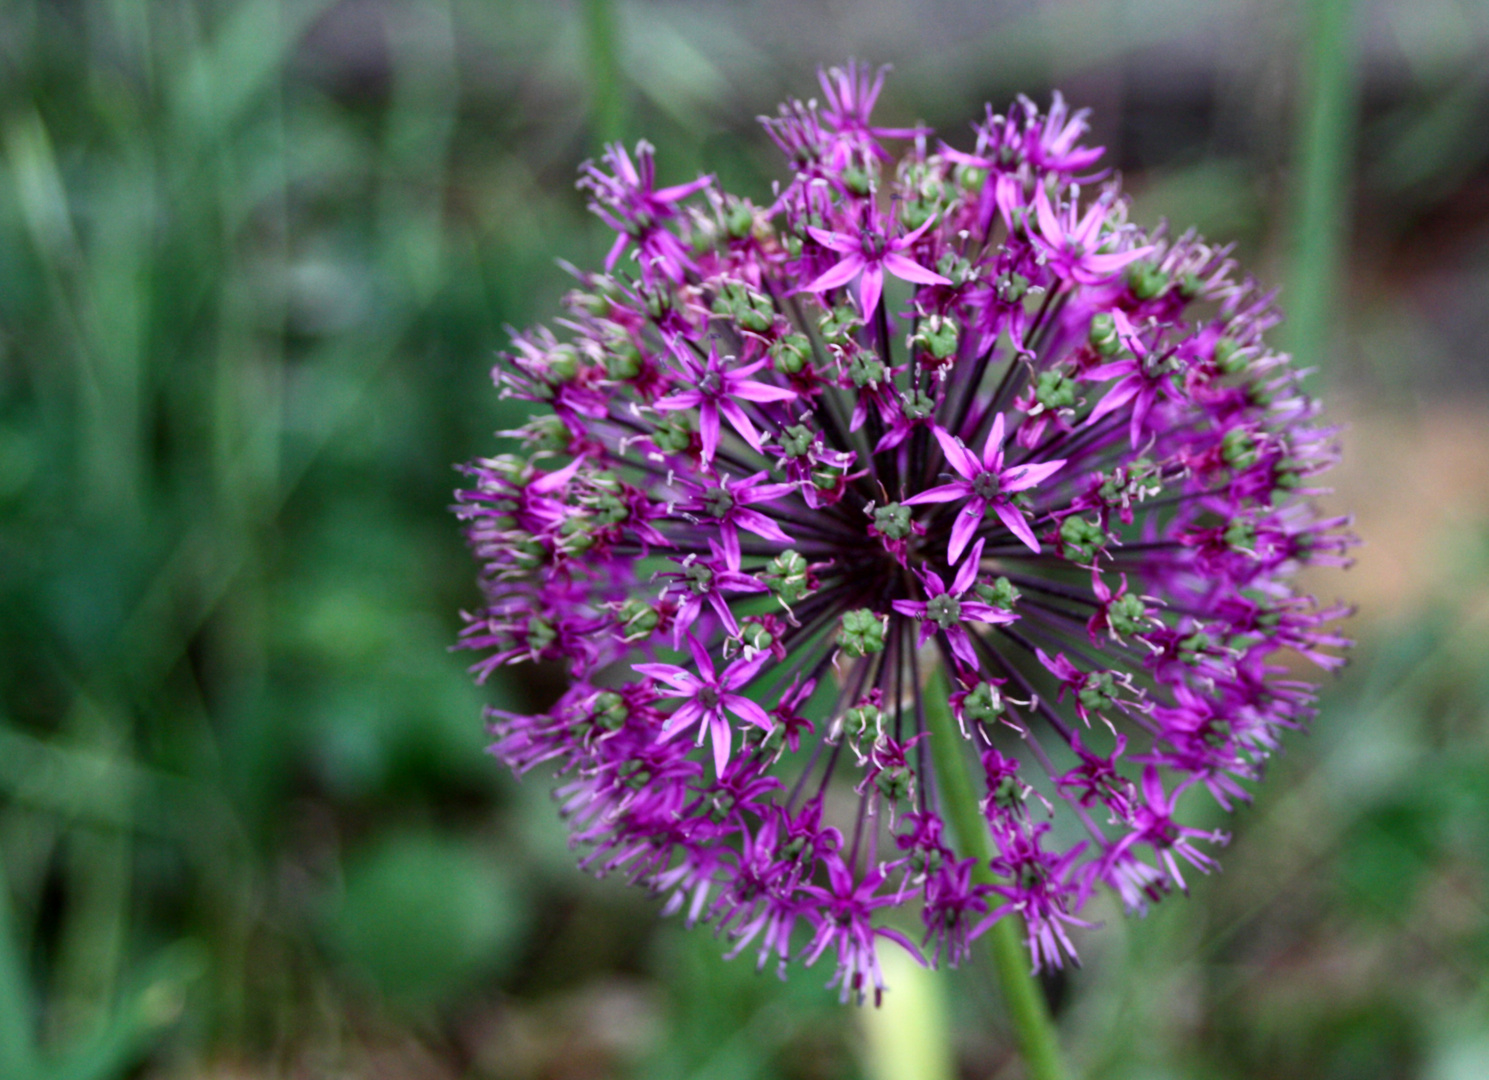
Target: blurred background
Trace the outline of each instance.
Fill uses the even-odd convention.
[[[1355,662],[1327,686],[1313,733],[1291,739],[1254,806],[1237,813],[1225,870],[1136,922],[1102,906],[1106,928],[1080,940],[1085,966],[1047,983],[1075,1071],[1090,1078],[1481,1079],[1489,1073],[1489,366],[1489,5],[1483,0],[620,0],[3,0],[0,14],[0,1076],[9,1080],[332,1077],[529,1079],[1020,1077],[990,976],[975,967],[905,987],[880,1014],[839,1007],[821,968],[779,983],[669,920],[635,890],[578,873],[540,775],[518,785],[485,755],[481,704],[536,705],[552,687],[530,672],[477,691],[448,647],[476,590],[449,504],[456,462],[494,450],[493,432],[521,419],[487,381],[506,330],[553,315],[567,279],[554,260],[596,265],[608,242],[572,185],[576,166],[610,136],[651,139],[666,183],[707,172],[760,201],[784,171],[753,121],[786,94],[815,94],[815,67],[855,57],[896,64],[880,107],[887,122],[927,121],[964,148],[982,104],[1059,88],[1083,106],[1136,197],[1135,219],[1198,225],[1284,289],[1285,334],[1348,435],[1333,504],[1358,513],[1359,565],[1312,582],[1323,597],[1358,601]],[[954,1061],[917,1037],[946,1029]]]

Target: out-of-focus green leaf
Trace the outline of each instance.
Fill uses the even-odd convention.
[[[519,933],[527,917],[514,884],[491,859],[450,837],[420,832],[403,832],[381,837],[348,858],[341,896],[327,905],[325,920],[327,938],[336,952],[389,996],[415,1006],[439,1003],[477,979],[512,964]]]

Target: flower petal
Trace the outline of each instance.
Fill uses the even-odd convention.
[[[1064,466],[1066,459],[1059,459],[1054,461],[1016,466],[1002,473],[1000,478],[1002,490],[1010,493],[1030,489],[1042,483],[1057,472]]]
[[[958,597],[967,592],[975,580],[980,568],[980,560],[986,543],[985,539],[979,539],[973,546],[971,551],[960,567],[952,584],[951,592]]]
[[[871,318],[878,306],[882,294],[883,280],[883,270],[881,262],[865,264],[859,285],[860,306],[865,320]]]
[[[746,697],[733,693],[721,695],[721,705],[745,721],[768,731],[773,729],[775,724],[769,715],[760,705]]]
[[[808,226],[808,232],[820,245],[846,255],[861,252],[861,243],[856,239],[846,234],[831,231],[813,226]]]
[[[952,468],[967,480],[973,480],[984,470],[979,460],[949,432],[937,425],[933,429],[933,433]]]
[[[720,711],[715,711],[710,719],[710,731],[712,738],[712,747],[716,772],[720,777],[725,771],[731,754],[732,730],[726,719]]]
[[[928,489],[901,501],[901,505],[910,506],[954,501],[960,498],[969,497],[972,493],[971,486],[964,482],[955,482]]]
[[[658,663],[633,664],[633,669],[641,674],[664,682],[682,692],[691,694],[701,687],[702,683],[692,674],[684,669],[674,665]]]
[[[944,631],[948,642],[955,657],[972,670],[979,670],[980,664],[975,649],[967,631],[960,626],[954,626]]]
[[[982,453],[982,464],[985,469],[998,469],[1000,464],[997,457],[1005,435],[1005,413],[999,412],[994,420]]]
[[[951,280],[936,272],[928,269],[908,258],[892,251],[886,253],[883,258],[883,269],[901,280],[924,285],[952,285]]]
[[[987,507],[987,500],[973,496],[958,514],[951,532],[947,555],[949,563],[956,563],[980,526]]]
[[[729,421],[731,425],[750,446],[758,452],[762,449],[762,443],[760,435],[748,417],[736,402],[726,398],[719,401],[719,409]]]
[[[792,538],[782,530],[775,521],[756,511],[736,507],[731,516],[733,524],[745,529],[765,539],[787,544],[793,543]]]
[[[699,683],[700,687],[705,682],[711,683],[715,681],[716,671],[707,649],[695,636],[689,633],[686,638],[689,651],[695,663],[702,678]]]
[[[704,463],[711,462],[717,450],[720,435],[719,412],[717,404],[711,401],[705,401],[699,407],[699,424]]]
[[[811,283],[801,288],[803,292],[821,292],[846,285],[864,268],[864,261],[861,255],[849,254],[834,266],[826,271]]]
[[[764,402],[794,400],[799,396],[796,392],[787,388],[775,387],[765,383],[753,380],[741,380],[729,384],[727,392],[730,396],[741,400],[755,402]]]
[[[994,503],[994,510],[1003,523],[1015,536],[1035,553],[1040,553],[1042,549],[1028,522],[1020,510],[1003,500]]]

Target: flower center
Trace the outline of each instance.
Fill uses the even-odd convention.
[[[1001,486],[998,474],[992,471],[985,471],[980,473],[972,482],[974,492],[978,497],[990,500],[995,498],[1001,494]]]
[[[927,618],[933,621],[943,629],[948,629],[960,623],[961,619],[961,609],[959,601],[954,597],[948,594],[942,594],[931,598],[927,604]]]
[[[693,592],[698,595],[704,595],[711,591],[713,582],[713,571],[708,567],[697,563],[693,563],[686,567],[684,571]]]
[[[701,378],[698,385],[700,392],[709,396],[716,396],[720,394],[723,388],[723,382],[721,374],[715,371],[708,371]]]
[[[704,686],[698,691],[697,698],[698,703],[705,708],[711,709],[717,707],[720,702],[720,694],[717,688],[710,686]]]
[[[705,495],[703,501],[709,512],[715,517],[722,518],[726,517],[735,507],[735,501],[729,493],[719,486],[709,490]]]

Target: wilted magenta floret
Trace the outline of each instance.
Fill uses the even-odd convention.
[[[1057,97],[1044,116],[1026,99],[978,124],[971,151],[931,145],[928,130],[876,128],[869,118],[884,75],[855,65],[823,74],[824,107],[792,100],[766,126],[794,173],[766,208],[718,190],[710,179],[656,189],[652,149],[612,147],[580,180],[617,237],[603,274],[581,274],[557,329],[520,334],[494,376],[504,393],[543,407],[518,434],[526,452],[474,462],[457,508],[483,571],[484,606],[468,615],[462,645],[482,653],[477,675],[527,659],[565,664],[570,688],[540,715],[491,714],[495,754],[520,773],[549,762],[563,778],[557,794],[587,868],[625,874],[768,963],[834,957],[844,998],[882,990],[878,947],[890,940],[928,963],[956,963],[996,919],[1022,916],[1036,968],[1065,961],[1085,902],[1104,886],[1134,910],[1184,884],[1185,867],[1208,872],[1223,836],[1179,823],[1181,795],[1200,787],[1229,810],[1287,730],[1311,716],[1311,689],[1288,675],[1290,655],[1332,669],[1347,642],[1323,626],[1344,613],[1300,592],[1292,579],[1302,565],[1346,563],[1347,520],[1318,517],[1308,500],[1336,451],[1284,357],[1262,339],[1278,319],[1271,297],[1192,231],[1175,238],[1129,224],[1118,182],[1089,174],[1101,151],[1079,145],[1087,123]],[[938,664],[948,673],[952,708],[996,853],[986,868],[952,850],[927,740],[927,678]],[[919,945],[886,922],[889,908],[912,908],[925,925]]]

